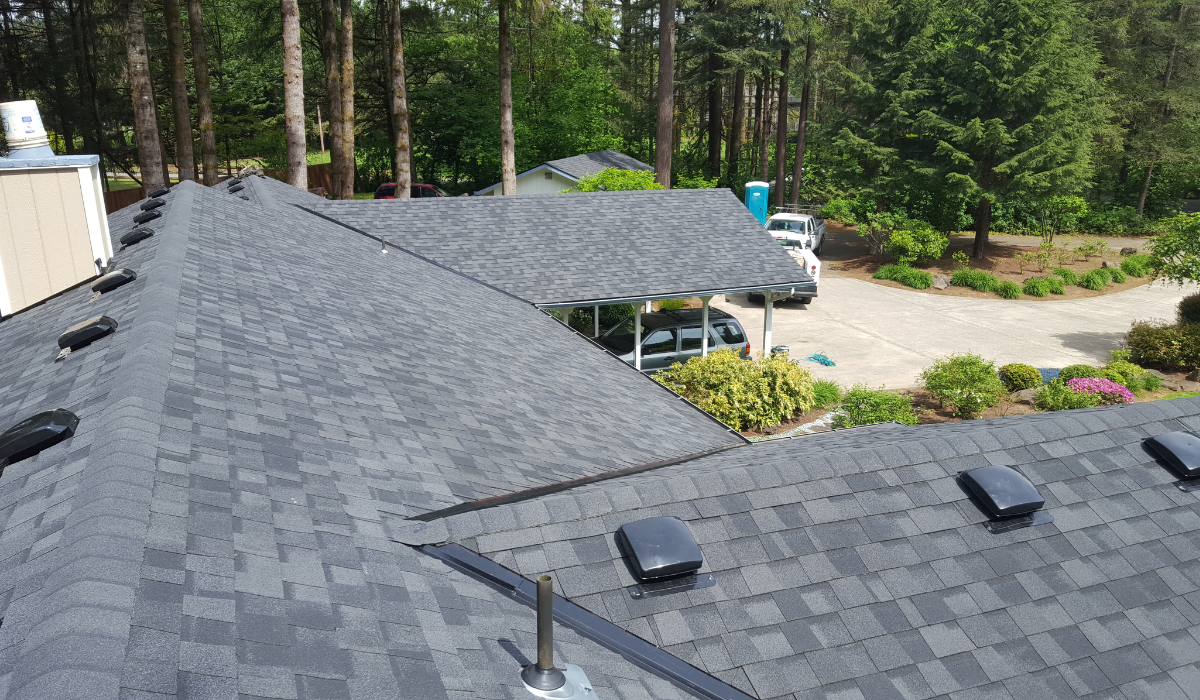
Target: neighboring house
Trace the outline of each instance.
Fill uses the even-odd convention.
[[[593,175],[609,167],[625,170],[639,170],[652,171],[653,167],[615,150],[609,150],[579,155],[547,162],[516,176],[517,195],[538,194],[553,194],[572,188],[587,175]],[[492,186],[475,192],[477,196],[502,195],[501,182]]]
[[[602,700],[869,698],[1191,698],[1200,680],[1200,503],[1141,444],[1146,436],[1200,428],[1200,398],[928,426],[885,425],[753,444],[543,313],[531,301],[573,294],[585,273],[563,269],[565,283],[503,270],[517,258],[476,267],[414,233],[381,249],[356,207],[334,205],[278,182],[250,176],[239,193],[182,182],[168,194],[152,236],[115,252],[114,265],[138,272],[138,279],[96,297],[79,286],[0,321],[0,431],[41,410],[67,408],[80,419],[73,437],[2,469],[0,489],[0,699],[93,700],[383,698],[410,700],[529,698],[517,674],[535,655],[534,616],[524,593],[533,575],[552,572],[557,593],[556,660],[583,666]],[[632,597],[630,569],[613,534],[620,525],[649,516],[678,516],[698,542],[714,586]],[[988,464],[1014,465],[1036,485],[1054,522],[993,535],[955,477],[957,471]],[[505,209],[422,201],[400,207],[397,222],[416,222],[412,207],[435,206],[447,232],[475,220],[501,239],[536,240],[523,199]],[[776,274],[775,258],[753,247],[730,281],[714,278],[703,253],[669,275],[648,266],[649,287],[722,284]],[[100,313],[120,322],[117,331],[56,361],[61,330]],[[643,225],[636,192],[571,197],[585,208],[627,209],[626,227]],[[714,196],[658,194],[712,212],[726,206]],[[114,240],[128,232],[137,207],[109,215]],[[544,264],[569,263],[569,250],[553,240]],[[601,279],[591,295],[630,289],[614,276]],[[618,270],[640,258],[636,249],[613,248]]]

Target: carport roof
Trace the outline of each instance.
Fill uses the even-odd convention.
[[[314,201],[307,209],[374,236],[385,236],[391,243],[536,304],[546,306],[568,306],[790,287],[812,281],[802,267],[782,249],[729,190],[717,189],[622,192],[510,197],[359,201]]]

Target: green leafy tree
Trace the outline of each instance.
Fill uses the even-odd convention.
[[[1150,263],[1154,277],[1161,278],[1173,283],[1183,284],[1192,281],[1200,281],[1200,214],[1181,214],[1162,222],[1167,232],[1151,241],[1151,259]]]

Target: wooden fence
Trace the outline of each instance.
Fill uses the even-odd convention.
[[[146,197],[146,192],[144,187],[138,187],[134,188],[117,190],[111,190],[103,193],[106,210],[107,213],[112,213],[118,210],[135,203]]]

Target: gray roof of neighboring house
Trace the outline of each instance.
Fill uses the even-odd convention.
[[[572,601],[758,698],[1076,698],[1194,698],[1200,680],[1200,494],[1179,491],[1174,477],[1141,445],[1144,438],[1171,430],[1200,430],[1200,398],[911,428],[897,426],[767,442],[649,472],[574,489],[570,492],[429,523],[436,531],[526,576],[552,572],[559,590]],[[663,514],[686,520],[717,582],[708,588],[634,601],[624,589],[635,582],[614,541],[615,529],[627,522]],[[985,518],[955,481],[957,471],[986,464],[1014,465],[1036,484],[1056,522],[994,535],[982,528]]]
[[[786,253],[730,190],[633,191],[514,197],[438,198],[410,200],[335,201],[313,200],[310,209],[369,234],[387,237],[387,241],[536,304],[587,304],[609,300],[686,295],[704,292],[791,286],[812,280],[800,265]]]
[[[588,175],[593,175],[607,168],[616,168],[622,170],[630,170],[651,171],[655,168],[632,157],[615,150],[608,150],[583,154],[545,162],[545,164],[578,180]]]
[[[285,186],[250,177],[241,197],[190,183],[176,185],[151,238],[117,252],[112,264],[138,271],[138,280],[93,300],[85,285],[0,322],[0,430],[44,409],[69,408],[81,417],[75,437],[3,470],[0,491],[0,698],[376,698],[517,697],[519,661],[534,654],[532,614],[526,607],[385,536],[382,518],[411,516],[446,506],[741,443],[742,439],[526,303],[398,250],[380,256],[377,243],[279,201]],[[666,683],[566,629],[558,635],[563,661],[584,663],[603,698],[687,697]],[[118,332],[55,363],[57,334],[74,322],[103,312],[119,322]],[[128,231],[136,206],[110,215],[114,239]]]

